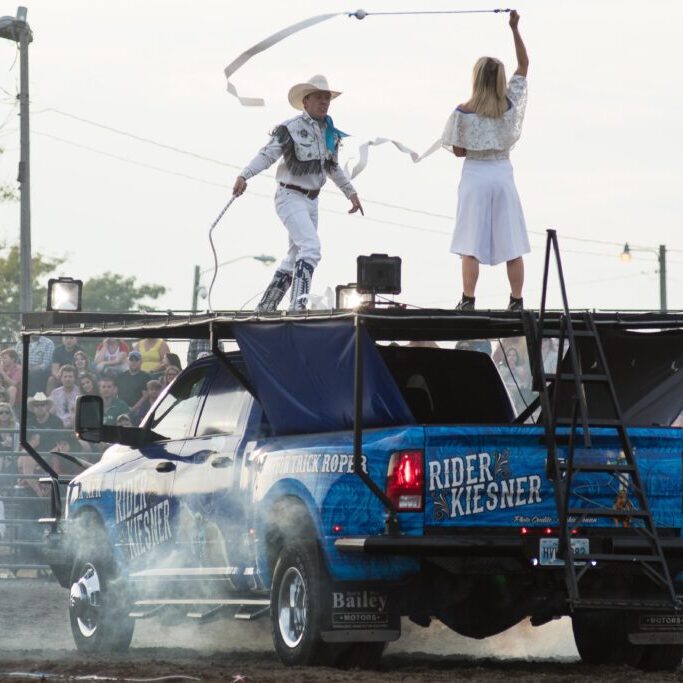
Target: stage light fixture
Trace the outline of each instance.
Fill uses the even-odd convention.
[[[65,311],[72,312],[81,310],[83,281],[67,277],[61,277],[59,278],[52,278],[48,281],[47,300],[47,311]]]
[[[391,257],[385,254],[371,254],[370,256],[357,256],[357,289],[358,293],[380,294],[399,294],[401,290],[401,257]]]
[[[337,309],[350,310],[354,310],[362,306],[374,303],[372,294],[363,294],[359,293],[355,283],[350,283],[346,285],[339,285],[335,288],[336,300],[335,306]]]

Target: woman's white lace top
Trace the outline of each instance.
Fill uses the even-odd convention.
[[[527,79],[520,75],[513,75],[508,84],[507,95],[510,105],[501,118],[484,117],[474,113],[467,113],[455,108],[447,122],[442,137],[442,145],[451,152],[453,146],[461,147],[467,150],[467,159],[492,160],[509,158],[509,152],[520,137],[527,99]]]

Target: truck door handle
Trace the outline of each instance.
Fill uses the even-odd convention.
[[[228,456],[215,457],[211,462],[211,466],[215,468],[223,468],[228,466],[232,463],[232,459]]]
[[[176,467],[175,463],[168,461],[164,461],[157,464],[155,469],[159,472],[168,472],[175,471]]]

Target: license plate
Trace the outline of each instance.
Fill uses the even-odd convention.
[[[559,538],[549,538],[545,537],[540,539],[539,554],[539,563],[543,566],[564,566],[564,560],[557,558],[557,553],[559,545]],[[589,539],[585,538],[571,538],[571,544],[576,560],[582,555],[589,554]],[[577,564],[585,564],[582,562],[576,561]]]

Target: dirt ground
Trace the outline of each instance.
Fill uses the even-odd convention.
[[[236,683],[259,683],[324,681],[328,683],[437,682],[458,679],[474,681],[591,681],[599,679],[603,683],[638,679],[642,681],[683,680],[683,668],[675,674],[645,674],[625,668],[610,669],[584,666],[579,662],[568,621],[563,619],[535,629],[525,622],[499,636],[482,641],[475,641],[457,636],[437,623],[425,630],[405,622],[402,639],[390,646],[378,669],[373,671],[342,671],[324,668],[284,668],[274,656],[267,620],[251,623],[223,621],[203,625],[189,624],[166,626],[153,619],[138,622],[131,650],[127,655],[103,658],[86,658],[75,651],[69,627],[66,609],[67,593],[54,582],[37,579],[1,579],[0,584],[0,680],[221,680]]]

